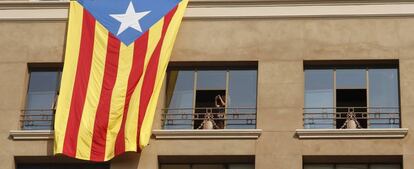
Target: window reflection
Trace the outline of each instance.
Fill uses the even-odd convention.
[[[309,117],[309,119],[305,119],[304,124],[305,122],[305,128],[333,128],[333,120],[330,118],[321,119],[324,117],[333,117],[333,106],[334,108],[333,101],[334,94],[333,87],[333,70],[305,70],[305,107],[309,109],[305,109],[305,117]]]
[[[164,129],[213,129],[236,128],[255,128],[256,120],[256,110],[257,74],[257,70],[242,69],[234,70],[230,69],[218,70],[195,70],[172,70],[168,72],[166,104],[168,108],[164,117]],[[207,127],[206,120],[211,121]]]
[[[161,164],[160,167],[160,169],[254,169],[254,164]]]
[[[375,112],[376,114],[370,115],[371,121],[371,128],[394,128],[399,127],[399,119],[391,119],[391,123],[385,119],[376,119],[379,117],[389,117],[390,115],[389,113],[399,112],[398,79],[398,71],[395,69],[369,69],[369,79],[370,83],[369,88],[369,107],[381,107],[381,109],[376,109],[370,110]]]
[[[305,164],[303,168],[306,169],[401,169],[401,165],[399,164],[377,164],[373,163],[375,164]]]
[[[197,71],[197,90],[210,90],[225,89],[226,87],[226,71],[207,70],[207,71],[201,70],[203,71]]]
[[[362,69],[337,69],[333,68],[309,69],[305,69],[305,93],[304,128],[346,128],[350,127],[357,128],[397,128],[400,126],[399,109],[398,68],[368,68]],[[348,126],[349,120],[353,120],[356,124]]]
[[[341,89],[362,89],[366,88],[366,70],[364,69],[337,69],[336,72],[336,88]]]
[[[30,73],[29,86],[28,90],[25,114],[24,118],[23,129],[31,129],[29,130],[38,129],[52,129],[53,123],[53,114],[56,102],[57,96],[57,92],[59,87],[60,81],[61,71],[31,71]]]
[[[231,116],[234,115],[239,115],[240,118],[244,119],[248,118],[251,119],[255,119],[255,110],[250,108],[256,108],[257,96],[256,92],[257,90],[257,71],[253,70],[230,70],[229,73],[229,96],[227,100],[228,104],[231,109],[228,109],[227,113]],[[232,120],[231,119],[227,121],[227,128],[235,128],[233,129],[242,128],[255,128],[255,125],[251,124],[250,125],[246,125],[243,120],[236,120],[238,119]],[[255,124],[255,121],[250,122]]]
[[[175,70],[169,72],[168,80],[167,84],[167,97],[166,102],[168,106],[169,110],[168,110],[167,114],[180,114],[185,118],[176,121],[176,125],[169,125],[165,126],[169,129],[184,128],[191,128],[192,124],[191,118],[193,111],[192,109],[193,105],[193,99],[194,93],[193,95],[194,85],[194,71],[179,71]]]

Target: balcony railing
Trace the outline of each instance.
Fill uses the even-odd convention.
[[[400,128],[400,111],[399,107],[333,107],[329,108],[323,107],[318,108],[304,108],[304,116],[303,120],[305,129],[315,129],[319,128],[324,129],[344,129],[348,128],[353,124],[355,128]]]
[[[256,129],[256,108],[229,108],[205,107],[203,108],[182,108],[164,109],[162,119],[162,128],[165,129]]]
[[[22,110],[21,118],[20,119],[21,129],[26,130],[53,130],[54,126],[54,114],[55,110],[53,109],[29,109],[27,110]]]

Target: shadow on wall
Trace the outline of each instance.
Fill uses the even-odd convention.
[[[113,160],[109,161],[109,162],[111,166],[110,168],[113,169],[121,169],[128,168],[137,169],[140,159],[140,153],[132,152],[127,152],[114,158]],[[53,140],[49,140],[47,143],[47,156],[51,156],[52,157],[54,156],[53,152],[54,146],[54,142]],[[69,159],[69,162],[80,162],[78,161],[86,162],[82,160],[77,160],[72,158],[66,157],[62,155],[58,155],[57,158],[61,158],[64,159],[63,162],[67,162]]]
[[[123,154],[116,157],[112,160],[110,161],[111,167],[111,169],[124,169],[126,168],[137,169],[140,159],[140,153],[132,152],[127,152]]]

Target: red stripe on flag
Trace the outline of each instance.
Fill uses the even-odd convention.
[[[98,105],[96,114],[95,119],[90,159],[93,161],[104,161],[105,157],[106,140],[109,118],[111,99],[116,80],[118,67],[120,46],[121,44],[119,40],[110,33],[108,33],[108,39],[106,59],[103,79],[103,83],[101,91],[100,99]]]
[[[125,152],[125,123],[127,118],[131,97],[136,88],[139,81],[143,73],[144,64],[145,62],[145,58],[147,51],[148,41],[148,37],[149,31],[145,33],[138,39],[134,42],[134,51],[132,67],[129,76],[128,80],[128,84],[126,93],[126,97],[124,107],[123,117],[121,125],[119,132],[117,136],[115,147],[115,155],[118,155],[124,152]]]
[[[162,46],[165,36],[167,30],[171,20],[175,13],[177,9],[177,7],[176,7],[170,11],[164,18],[164,22],[161,39],[159,41],[152,55],[146,70],[143,83],[141,90],[140,102],[138,122],[137,139],[138,144],[137,145],[137,149],[140,150],[140,138],[139,140],[142,122],[145,116],[149,102],[151,98],[155,86],[155,82],[157,74],[158,68],[158,64],[162,47]]]
[[[72,98],[66,130],[64,142],[63,153],[64,154],[71,157],[76,157],[77,142],[79,130],[80,123],[84,106],[89,80],[90,73],[92,60],[94,39],[95,29],[95,20],[91,14],[84,9],[83,14],[82,28],[81,41],[79,52],[78,62],[73,90]],[[65,57],[71,57],[70,55]]]

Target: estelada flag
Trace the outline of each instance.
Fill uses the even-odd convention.
[[[182,19],[188,0],[79,0],[70,2],[68,29],[64,65],[60,91],[55,118],[55,140],[54,153],[85,160],[98,161],[106,161],[127,151],[139,152],[149,142],[154,115],[162,83],[178,29]]]

